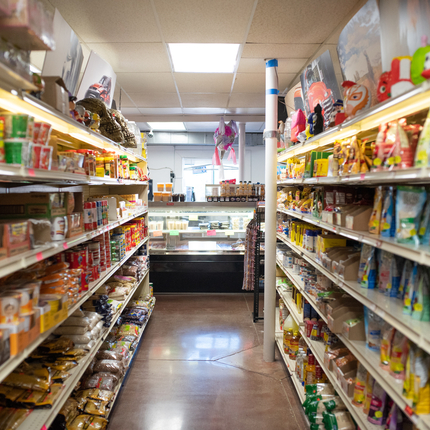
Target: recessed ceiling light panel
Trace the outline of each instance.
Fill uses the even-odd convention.
[[[239,44],[196,43],[170,43],[168,44],[175,72],[200,73],[233,73],[237,60]]]

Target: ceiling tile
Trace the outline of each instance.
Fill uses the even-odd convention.
[[[264,122],[247,122],[245,127],[245,131],[248,132],[255,132],[253,133],[259,132],[264,125]]]
[[[144,130],[148,130],[150,129],[149,125],[145,122],[136,122],[137,125],[141,131]]]
[[[96,52],[105,60],[110,64],[116,73],[127,72],[170,72],[171,68],[166,49],[162,43],[88,43],[89,47]]]
[[[179,99],[177,93],[165,93],[149,94],[133,93],[129,93],[129,95],[138,108],[168,108],[173,107],[179,108],[180,104]]]
[[[138,108],[122,107],[121,105],[121,113],[127,118],[131,115],[140,115],[141,113]]]
[[[247,108],[253,107],[256,108],[264,108],[265,104],[265,97],[264,93],[232,93],[230,98],[229,107],[238,108],[242,107]]]
[[[265,89],[265,73],[237,73],[235,81],[233,91],[236,93],[255,93],[260,92],[264,93]]]
[[[139,108],[140,113],[144,115],[173,115],[182,114],[182,108]]]
[[[266,69],[264,58],[246,58],[242,57],[239,64],[238,73],[265,73],[265,67]],[[296,73],[300,71],[305,65],[308,57],[304,58],[278,59],[278,73]]]
[[[163,0],[155,0],[154,2],[161,26],[161,30],[167,43],[172,43],[176,42],[185,43],[241,43],[246,35],[247,26],[250,18],[254,2],[254,0],[219,0],[215,1],[211,0],[183,0],[179,1]]]
[[[221,108],[226,108],[228,101],[228,94],[199,94],[185,93],[181,93],[182,104],[184,108],[210,107]]]
[[[142,93],[167,93],[176,91],[173,78],[171,73],[117,73],[117,79],[120,84],[127,92]]]
[[[348,14],[357,2],[357,0],[319,0],[318,2],[312,0],[264,0],[259,0],[248,36],[247,42],[260,43],[323,43],[325,40]]]
[[[214,92],[221,93],[228,93],[231,89],[233,78],[233,74],[217,73],[174,73],[174,77],[178,86],[179,92],[190,93],[199,93],[197,92],[206,93]]]
[[[214,133],[219,124],[219,122],[185,122],[184,124],[188,132],[189,131],[190,131],[211,132]]]
[[[94,42],[161,42],[161,40],[152,9],[150,0],[123,0],[117,2],[102,0],[76,0],[72,1],[66,0],[50,0],[51,4],[59,9],[60,13],[78,35],[87,43]]]
[[[246,43],[242,54],[242,58],[278,58],[276,59],[285,58],[308,58],[313,55],[320,45],[313,43],[293,43],[295,44],[281,43],[266,44],[262,43]]]

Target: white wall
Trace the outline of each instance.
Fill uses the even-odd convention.
[[[214,146],[192,146],[178,145],[174,146],[156,145],[148,145],[148,166],[150,173],[150,178],[153,179],[154,187],[159,182],[161,183],[170,182],[170,168],[174,171],[176,177],[174,186],[175,192],[181,192],[182,188],[182,158],[212,159],[214,151]],[[265,174],[264,170],[265,162],[265,146],[253,146],[251,147],[246,147],[245,156],[245,180],[255,183],[257,182],[264,183]],[[238,146],[234,145],[237,158],[238,158]],[[160,169],[164,167],[168,167],[168,169]]]

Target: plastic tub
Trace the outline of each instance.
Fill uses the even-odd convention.
[[[162,201],[162,194],[164,193],[160,192],[156,192],[152,193],[154,194],[154,201],[157,202]]]
[[[163,192],[161,193],[162,195],[162,200],[163,202],[167,202],[171,201],[171,199],[172,193],[170,192]]]
[[[165,190],[171,192],[173,188],[173,183],[167,183],[163,184],[165,185]]]
[[[165,188],[164,189],[165,184],[163,183],[157,183],[157,190],[160,192],[164,192]]]

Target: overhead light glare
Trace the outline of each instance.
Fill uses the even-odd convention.
[[[236,63],[240,44],[199,43],[170,43],[168,44],[175,72],[200,73],[233,73]]]
[[[149,122],[146,124],[148,124],[151,129],[151,130],[158,131],[187,131],[183,122]]]

